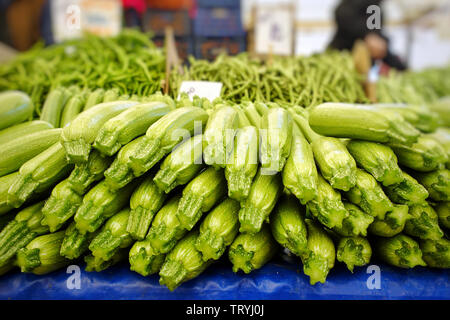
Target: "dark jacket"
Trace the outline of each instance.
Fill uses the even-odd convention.
[[[340,50],[351,50],[356,40],[364,38],[368,33],[376,33],[382,37],[387,41],[389,47],[389,40],[382,32],[384,24],[383,14],[382,12],[380,17],[381,29],[369,29],[367,26],[367,21],[370,15],[367,12],[367,8],[371,5],[381,6],[382,0],[342,0],[335,10],[335,20],[337,27],[337,29],[329,47]],[[388,48],[387,56],[383,60],[384,62],[394,68],[401,70],[407,69],[406,68],[405,64],[396,56],[391,53]]]

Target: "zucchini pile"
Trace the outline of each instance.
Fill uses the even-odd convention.
[[[32,99],[25,92],[7,91],[0,94],[0,145],[3,151],[0,158],[0,275],[18,267],[23,272],[46,274],[80,260],[85,260],[87,271],[99,272],[127,260],[131,270],[145,276],[159,274],[161,284],[173,290],[183,283],[197,276],[219,259],[229,258],[234,272],[250,273],[270,261],[282,248],[299,259],[311,284],[323,283],[337,262],[343,262],[350,271],[378,260],[400,268],[423,266],[435,268],[450,268],[450,242],[447,237],[450,223],[450,129],[443,126],[440,117],[428,107],[393,103],[375,104],[323,103],[306,108],[286,103],[243,102],[239,104],[218,99],[213,102],[197,98],[191,102],[184,95],[177,101],[160,93],[144,97],[121,97],[116,90],[95,90],[89,93],[73,86],[53,89],[46,98],[39,118],[35,118]]]

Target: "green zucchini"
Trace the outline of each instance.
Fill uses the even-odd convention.
[[[67,163],[65,152],[61,144],[57,142],[46,150],[26,162],[20,167],[18,175],[8,191],[7,203],[17,208],[21,206],[26,201],[35,195],[44,192],[52,187],[60,181],[67,177],[72,167],[71,165]]]
[[[138,104],[138,102],[130,101],[114,101],[116,102],[101,103],[81,113],[66,126],[63,129],[61,136],[61,142],[66,151],[69,162],[78,163],[87,162],[94,141],[101,127],[110,119],[116,116],[134,105]]]
[[[325,103],[312,107],[309,111],[309,124],[313,130],[322,135],[340,138],[348,138],[365,140],[384,143],[396,143],[410,145],[418,140],[420,133],[415,127],[406,121],[399,113],[390,110],[380,109],[370,105],[339,103]]]
[[[44,205],[44,201],[41,201],[18,212],[14,219],[8,223],[0,233],[0,266],[7,264],[9,260],[13,258],[19,249],[24,247],[33,239],[38,236],[49,232],[48,227],[41,225],[42,217],[43,219],[42,209]]]
[[[64,237],[65,231],[60,231],[58,232],[40,236],[34,239],[25,247],[19,250],[17,254],[17,264],[22,272],[27,272],[39,275],[46,274],[61,268],[69,264],[71,261],[60,255],[60,248]]]
[[[96,137],[93,146],[103,154],[109,156],[115,154],[121,147],[140,135],[144,135],[149,126],[173,109],[172,107],[160,102],[150,102],[148,103],[142,103],[134,106],[107,121],[102,127]]]
[[[0,120],[0,130],[4,129],[31,119],[34,111],[34,107],[30,97],[25,93],[21,91],[11,90],[11,91],[0,92],[0,113],[2,116]]]
[[[154,175],[148,175],[145,179],[135,190],[131,196],[130,201],[130,206],[131,210],[127,226],[127,230],[134,239],[139,240],[143,240],[148,232],[151,223],[155,214],[159,211],[167,197],[166,193],[159,189],[153,180]]]
[[[58,129],[50,129],[37,132],[16,137],[16,138],[4,143],[0,145],[2,151],[0,155],[0,176],[2,176],[15,171],[20,168],[21,165],[39,154],[54,144],[59,141],[62,130],[57,128]]]
[[[19,174],[18,170],[16,172],[0,177],[0,216],[7,213],[11,211],[14,207],[10,205],[8,205],[7,201],[8,191],[11,185],[15,180]]]
[[[40,120],[45,121],[49,123],[56,128],[60,127],[60,119],[66,102],[68,97],[69,93],[64,87],[58,87],[58,88],[51,90],[47,96],[41,111]]]
[[[46,130],[53,129],[53,126],[49,123],[45,121],[37,120],[32,120],[34,121],[29,121],[18,124],[7,128],[0,131],[0,145],[10,141],[19,137]]]

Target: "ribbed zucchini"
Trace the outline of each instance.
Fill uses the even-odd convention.
[[[161,268],[164,262],[165,258],[165,254],[157,253],[152,247],[149,239],[146,239],[142,241],[137,241],[132,247],[129,252],[130,270],[134,271],[144,276],[146,276],[157,273]]]
[[[9,127],[31,119],[34,111],[34,107],[30,97],[25,93],[21,91],[11,90],[11,91],[0,92],[0,113],[2,116],[0,120],[0,130],[4,129]]]
[[[93,91],[87,96],[85,105],[84,106],[83,111],[90,109],[95,106],[103,102],[103,98],[105,93],[105,90],[102,88],[98,88]]]
[[[89,248],[93,256],[99,259],[106,261],[110,260],[120,249],[128,248],[134,242],[127,230],[127,223],[129,218],[130,210],[129,208],[125,208],[107,220],[102,229],[90,243]]]
[[[312,129],[321,135],[344,138],[358,139],[386,143],[397,143],[409,145],[417,141],[420,132],[409,123],[397,112],[378,108],[370,105],[362,105],[342,103],[324,103],[314,107],[309,110],[309,122]]]
[[[292,195],[283,195],[283,196],[278,203],[271,216],[270,224],[273,237],[279,244],[288,249],[294,254],[300,257],[305,253],[307,245],[307,228],[304,220],[305,212],[305,208],[299,205],[298,200]]]
[[[208,119],[203,137],[204,137],[203,155],[205,163],[218,169],[220,168],[224,168],[229,161],[231,149],[233,145],[233,139],[239,123],[238,120],[238,113],[234,108],[220,105],[214,110]]]
[[[385,145],[373,142],[356,140],[352,140],[345,144],[350,153],[357,162],[358,166],[370,173],[375,179],[383,184],[383,186],[388,186],[397,184],[403,181],[403,176],[400,168],[398,165],[397,158],[392,149]]]
[[[72,97],[70,97],[63,109],[60,121],[60,127],[62,128],[69,124],[70,122],[78,116],[78,114],[82,112],[84,105],[86,101],[86,92],[75,93]]]
[[[111,189],[117,189],[121,188],[125,186],[129,183],[136,177],[133,172],[131,168],[131,163],[130,156],[135,153],[140,144],[145,138],[145,136],[141,136],[133,140],[121,148],[114,160],[107,170],[104,171],[105,180],[108,185]]]
[[[166,193],[168,193],[178,186],[186,184],[194,178],[203,167],[202,158],[202,153],[203,135],[197,135],[183,142],[174,149],[164,160],[160,166],[159,170],[154,177],[154,181],[158,187]]]
[[[34,121],[29,121],[18,124],[7,128],[0,131],[0,145],[10,141],[16,138],[46,130],[53,129],[53,126],[49,123],[45,121],[37,120],[32,120]]]
[[[0,176],[2,176],[15,171],[20,168],[21,165],[39,154],[60,140],[61,129],[49,129],[19,136],[18,136],[11,140],[0,145],[2,151],[0,155]]]
[[[312,200],[307,203],[307,207],[309,211],[320,223],[329,228],[342,227],[342,223],[344,219],[349,215],[343,204],[340,193],[334,189],[323,179],[321,175],[319,175],[318,184],[318,190],[317,188],[318,195],[316,199]]]
[[[111,88],[113,89],[106,90],[104,93],[102,102],[108,102],[117,101],[120,95],[120,92],[118,88]]]
[[[177,210],[180,199],[178,195],[171,198],[158,212],[153,219],[152,224],[146,238],[149,242],[155,253],[168,253],[187,232],[187,230],[182,227],[177,217]]]
[[[418,181],[422,185],[426,188],[429,194],[430,198],[436,201],[450,201],[450,170],[444,169],[439,169],[434,171],[425,173],[415,173],[414,176]]]
[[[269,216],[276,204],[278,199],[282,195],[283,187],[281,176],[277,174],[264,175],[260,168],[252,184],[249,195],[245,200],[241,202],[241,208],[239,212],[240,229],[238,230],[242,233],[255,233],[259,232],[264,222],[269,222]]]
[[[57,183],[66,177],[69,173],[72,167],[71,165],[67,163],[65,151],[61,144],[58,142],[25,163],[19,168],[19,174],[14,181],[8,191],[7,203],[17,208],[34,195],[45,191],[51,188]]]
[[[231,245],[228,252],[228,257],[232,264],[232,269],[235,273],[241,270],[247,274],[254,270],[258,269],[265,265],[278,251],[278,247],[277,243],[272,236],[270,229],[268,225],[263,225],[260,231],[254,234],[246,233],[242,233],[237,236]]]
[[[241,201],[248,197],[253,179],[257,172],[258,166],[258,132],[256,127],[252,126],[246,126],[238,129],[234,138],[230,159],[225,166],[225,175],[228,185],[228,196],[234,200]]]
[[[10,205],[8,205],[7,201],[8,191],[11,185],[15,180],[17,177],[19,173],[17,170],[16,172],[0,177],[0,216],[5,214],[11,211],[14,207]]]
[[[278,107],[269,109],[262,117],[260,132],[261,143],[260,152],[260,160],[262,168],[268,172],[281,172],[291,151],[292,135],[292,120],[290,114],[285,109]]]
[[[84,261],[86,262],[86,266],[85,270],[88,272],[100,272],[109,268],[114,265],[118,264],[118,263],[126,260],[128,256],[128,250],[127,248],[125,249],[120,249],[108,260],[104,260],[100,258],[96,257],[92,255],[88,255],[84,257]]]
[[[419,105],[403,104],[398,103],[396,104],[385,103],[383,104],[374,104],[373,106],[377,108],[394,111],[402,115],[404,119],[415,127],[419,130],[423,132],[433,132],[439,125],[439,118],[438,114],[430,110],[427,106],[423,105]]]
[[[388,212],[383,220],[375,218],[374,222],[370,225],[368,230],[371,234],[383,237],[392,237],[402,232],[404,228],[406,221],[411,217],[408,211],[408,205],[398,205],[396,204],[391,212]]]
[[[200,108],[192,107],[185,107],[176,109],[170,112],[151,125],[148,129],[143,139],[136,148],[134,153],[130,155],[130,165],[135,176],[140,176],[149,170],[160,160],[167,154],[180,142],[187,137],[191,137],[194,133],[198,133],[204,126],[208,118],[207,112]]]
[[[108,156],[115,154],[121,147],[140,135],[144,135],[149,126],[172,110],[174,109],[165,103],[157,102],[149,102],[136,105],[109,120],[102,126],[95,139],[93,146],[102,153]]]
[[[45,121],[49,123],[56,128],[60,127],[60,120],[64,107],[70,93],[63,87],[59,87],[50,91],[46,98],[41,111],[40,120]]]
[[[15,216],[14,220],[10,221],[3,229],[0,234],[0,266],[4,266],[11,259],[12,259],[19,249],[24,247],[33,239],[37,236],[49,232],[48,227],[40,225],[43,217],[42,210],[45,201],[41,201],[22,210]]]
[[[416,204],[409,207],[409,212],[410,218],[406,221],[404,229],[404,233],[408,234],[408,235],[422,239],[437,240],[443,237],[444,235],[443,231],[440,228],[438,222],[438,217],[436,211],[427,203],[425,202],[420,204]]]
[[[425,172],[433,171],[443,165],[449,160],[446,151],[442,145],[434,139],[423,136],[420,136],[418,141],[410,146],[407,146],[399,144],[392,144],[391,147],[397,156],[399,163],[405,167],[418,171]]]
[[[366,213],[361,210],[355,205],[348,202],[343,202],[344,206],[348,213],[348,215],[342,222],[342,227],[333,227],[332,230],[341,236],[346,237],[366,236],[368,227],[372,225],[374,218],[370,215]]]
[[[444,238],[437,240],[419,240],[419,245],[423,255],[423,259],[426,263],[428,267],[447,269],[450,269],[450,241]]]
[[[240,206],[237,201],[228,198],[219,204],[206,215],[199,228],[199,235],[195,244],[196,249],[201,252],[204,261],[207,261],[211,259],[217,260],[222,256],[225,251],[226,247],[232,243],[239,231],[239,225],[238,214]]]
[[[362,266],[367,265],[370,261],[372,254],[372,250],[369,242],[366,238],[360,237],[341,237],[338,242],[336,256],[337,260],[346,264],[347,268],[352,272],[353,272],[355,266]]]
[[[323,177],[330,183],[332,187],[340,190],[347,191],[355,185],[356,181],[356,162],[350,154],[341,140],[335,138],[322,136],[312,130],[308,122],[308,114],[306,111],[302,111],[297,108],[295,109],[290,109],[293,116],[294,120],[304,135],[306,139],[310,142],[316,163]]]
[[[357,178],[355,187],[354,187],[347,192],[345,194],[349,201],[359,206],[365,213],[382,220],[387,212],[392,211],[393,205],[383,191],[381,187],[372,175],[369,174],[363,170],[357,168],[356,175]]]
[[[198,231],[192,231],[181,240],[166,257],[159,273],[160,278],[159,282],[161,285],[165,285],[172,291],[180,285],[180,284],[196,277],[204,271],[211,263],[210,261],[206,262],[202,260],[202,255],[195,247],[195,243],[198,236]]]
[[[444,227],[445,228],[450,229],[450,202],[444,202],[442,203],[438,203],[435,209],[438,216],[440,226]]]
[[[121,189],[113,191],[109,189],[107,184],[103,180],[94,187],[83,197],[83,201],[76,213],[74,219],[75,220],[77,229],[82,233],[95,231],[110,217],[117,213],[128,204],[132,193],[137,185],[138,181],[132,183]]]
[[[301,256],[304,274],[310,277],[310,284],[313,285],[318,282],[324,283],[329,272],[334,266],[336,253],[333,241],[327,233],[323,229],[323,228],[312,220],[306,218],[307,232],[308,236],[307,241],[307,251]]]
[[[127,226],[127,232],[129,232],[132,238],[136,240],[143,240],[148,232],[149,228],[154,216],[161,208],[167,196],[166,193],[157,187],[153,180],[154,175],[150,174],[143,181],[135,190],[131,196],[130,205],[131,210]]]
[[[423,202],[427,199],[429,195],[427,190],[413,178],[405,172],[402,172],[403,176],[403,181],[397,184],[391,185],[384,188],[386,194],[390,199],[392,201],[396,203],[410,205]]]
[[[284,168],[282,172],[282,177],[283,185],[297,197],[303,205],[317,197],[318,174],[312,148],[306,139],[296,125],[294,124],[291,151]]]
[[[43,209],[42,210],[44,217],[41,224],[48,226],[51,232],[54,232],[58,230],[75,214],[83,199],[82,196],[77,193],[73,190],[69,181],[65,179],[54,187],[49,198],[46,201]]]
[[[391,265],[402,268],[412,268],[416,266],[426,266],[426,264],[423,260],[421,251],[417,242],[411,238],[403,234],[398,234],[393,237],[383,238],[378,238],[372,241],[372,247],[375,255],[383,261]]]
[[[97,235],[100,230],[96,230],[95,232],[89,232],[81,233],[76,227],[76,223],[72,222],[65,231],[64,239],[63,239],[60,250],[60,254],[65,257],[72,260],[78,258],[88,251],[89,245],[93,238]]]
[[[71,173],[67,180],[71,184],[71,188],[79,194],[82,195],[88,191],[92,184],[104,178],[104,171],[109,167],[113,160],[113,157],[106,157],[102,155],[99,151],[93,150],[89,155],[88,161],[84,163],[79,164],[75,164],[74,168]]]
[[[40,275],[54,271],[69,264],[70,261],[60,255],[60,248],[64,237],[65,231],[60,231],[58,232],[40,236],[31,241],[27,246],[19,250],[17,254],[17,264],[22,272],[28,272]]]
[[[88,161],[88,157],[91,150],[91,145],[94,141],[101,127],[109,120],[134,105],[138,104],[138,102],[130,101],[114,101],[116,102],[101,103],[90,109],[81,113],[66,126],[63,129],[61,136],[61,142],[66,151],[69,162],[76,163],[80,163]]]
[[[188,185],[183,189],[182,197],[179,202],[178,209],[176,215],[183,229],[191,230],[200,219],[203,213],[208,211],[219,201],[227,195],[225,178],[222,170],[217,170],[213,167],[209,167],[188,183]]]

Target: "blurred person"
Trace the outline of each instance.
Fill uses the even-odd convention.
[[[383,33],[383,13],[381,10],[380,19],[380,29],[369,29],[367,25],[367,21],[370,16],[367,12],[367,8],[372,5],[376,5],[381,8],[381,3],[385,0],[341,0],[335,10],[335,18],[337,29],[329,47],[340,50],[351,50],[355,42],[360,39],[364,41],[373,61],[380,61],[392,68],[399,70],[406,70],[407,66],[400,58],[392,53],[389,48],[389,39]]]

